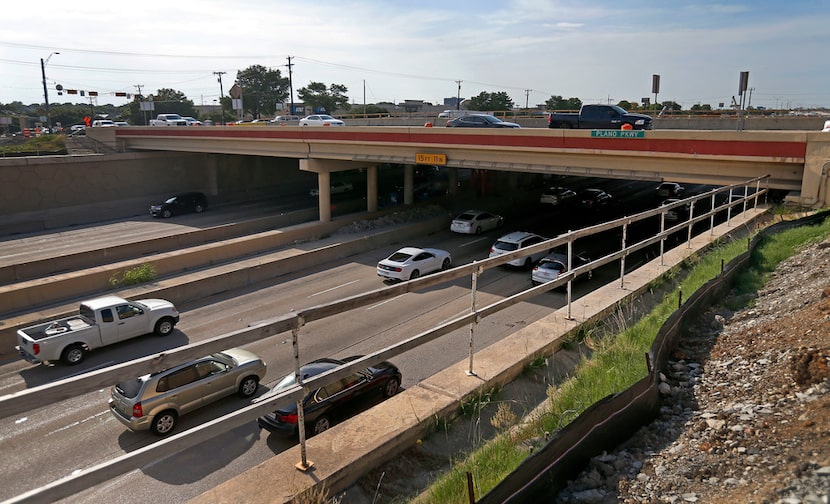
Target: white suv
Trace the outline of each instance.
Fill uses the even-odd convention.
[[[489,258],[495,257],[537,244],[547,240],[548,239],[532,233],[524,232],[513,232],[499,238],[490,249]],[[542,250],[530,255],[514,259],[505,264],[517,267],[524,267],[529,268],[535,263],[548,254],[550,250]]]

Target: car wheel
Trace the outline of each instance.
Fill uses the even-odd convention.
[[[442,264],[442,270],[446,270],[450,268],[451,264],[451,262],[450,258],[445,258]]]
[[[238,392],[239,396],[244,398],[248,398],[254,395],[258,388],[258,377],[254,376],[248,376],[241,382],[239,388]]]
[[[170,334],[173,330],[175,323],[173,319],[169,317],[164,317],[155,324],[154,333],[159,336],[166,336]]]
[[[332,422],[330,418],[326,415],[322,415],[315,421],[311,427],[309,434],[313,436],[325,431],[331,428]]]
[[[419,269],[418,271],[417,269],[413,271],[410,276],[410,280],[412,280],[417,279],[420,275]]]
[[[177,415],[175,411],[171,410],[166,410],[156,416],[151,425],[151,431],[158,436],[165,436],[172,432],[177,422]]]
[[[61,359],[65,364],[70,365],[76,365],[82,362],[85,358],[87,353],[85,348],[80,344],[74,344],[69,346],[64,349],[61,355]]]
[[[397,394],[400,388],[400,384],[398,379],[393,377],[385,383],[383,390],[383,394],[385,398],[391,397]]]
[[[476,236],[477,235],[481,234],[482,230],[480,226],[477,226],[475,232]]]
[[[524,267],[528,269],[532,266],[532,259],[529,257],[527,257],[524,262]]]
[[[564,122],[559,125],[560,130],[561,129],[571,129],[572,127],[570,123]]]
[[[162,213],[162,217],[164,218],[168,218],[172,215],[170,210],[164,210]]]
[[[195,208],[195,212],[198,213],[200,213],[204,211],[204,206],[200,204],[197,204]]]

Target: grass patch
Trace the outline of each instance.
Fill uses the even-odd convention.
[[[134,285],[150,282],[156,279],[156,272],[155,267],[151,264],[146,263],[131,269],[125,271],[119,280],[118,273],[113,274],[109,279],[109,283],[111,287]]]
[[[477,498],[485,494],[517,467],[527,457],[527,451],[521,448],[521,442],[546,432],[554,433],[572,421],[589,406],[610,394],[625,390],[648,374],[644,355],[648,352],[659,329],[677,308],[677,289],[682,291],[684,300],[712,278],[720,274],[721,266],[746,251],[747,244],[744,239],[730,242],[722,242],[703,256],[692,256],[684,264],[688,271],[675,290],[666,296],[662,302],[637,321],[629,325],[623,307],[601,327],[588,330],[595,345],[594,351],[582,361],[571,378],[560,384],[549,388],[550,412],[542,417],[537,424],[527,428],[521,432],[497,437],[455,464],[451,471],[438,479],[417,502],[465,504],[470,501],[467,492],[467,473],[472,474]],[[756,292],[779,263],[810,244],[819,242],[830,236],[830,219],[816,226],[803,226],[766,238],[753,252],[749,268],[736,278],[735,291],[739,296]]]
[[[7,155],[28,155],[61,154],[66,153],[65,135],[42,135],[42,136],[31,138],[21,143],[0,147],[0,156]]]

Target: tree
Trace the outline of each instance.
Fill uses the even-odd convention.
[[[309,85],[298,90],[298,97],[307,105],[311,106],[314,112],[321,110],[330,113],[336,110],[341,109],[349,110],[350,108],[346,94],[348,90],[346,86],[337,84],[333,84],[328,88],[324,83],[316,82],[310,82]]]
[[[578,110],[582,107],[582,102],[580,99],[573,97],[566,99],[559,95],[553,95],[545,102],[547,110]]]
[[[693,111],[711,111],[712,109],[711,105],[707,104],[696,104],[692,106],[690,110]]]
[[[140,111],[140,102],[145,101],[152,101],[154,105],[154,112],[146,112],[147,117],[153,118],[160,113],[177,113],[183,116],[189,116],[196,117],[197,113],[192,101],[187,98],[185,94],[179,91],[168,88],[157,89],[156,94],[145,97],[141,95],[135,95],[134,100],[128,104],[128,110],[122,114],[122,118],[135,125],[142,125],[147,124],[145,120],[145,112]]]
[[[278,104],[284,103],[288,99],[289,79],[282,77],[279,70],[270,69],[260,65],[254,65],[237,72],[236,82],[242,89],[243,111],[250,114],[254,118],[260,118],[261,114],[274,115]]]
[[[679,104],[673,101],[666,101],[662,103],[662,107],[667,107],[667,110],[674,111],[678,111],[682,110],[682,105]]]
[[[489,93],[485,92],[481,92],[478,96],[473,97],[467,100],[467,108],[471,110],[490,111],[500,111],[511,110],[514,106],[513,100],[504,92]]]

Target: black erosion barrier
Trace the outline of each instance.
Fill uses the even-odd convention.
[[[508,476],[476,502],[483,504],[537,502],[548,502],[587,466],[591,458],[612,450],[657,417],[660,408],[659,375],[667,372],[671,355],[683,340],[685,326],[694,322],[711,306],[723,299],[731,288],[736,275],[745,269],[755,248],[767,237],[795,227],[819,224],[830,216],[829,210],[796,220],[780,222],[763,229],[752,238],[747,251],[730,261],[721,274],[707,282],[671,315],[658,332],[648,355],[650,373],[625,391],[610,395],[592,405],[550,439],[542,448],[529,456]]]

